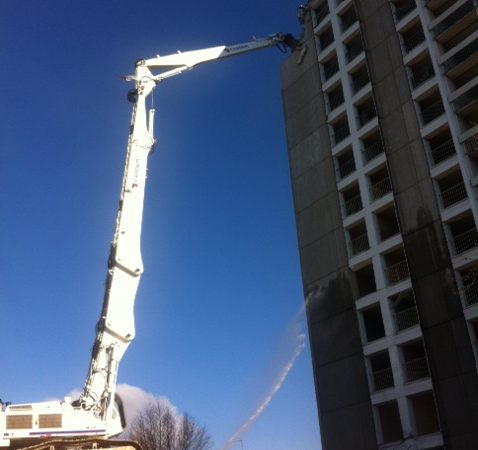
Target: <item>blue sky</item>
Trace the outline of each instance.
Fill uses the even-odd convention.
[[[132,73],[134,60],[186,50],[240,42],[279,31],[299,33],[295,2],[255,1],[227,2],[96,1],[0,0],[1,61],[0,146],[2,150],[0,208],[2,326],[0,332],[2,347],[0,398],[16,402],[31,402],[64,395],[83,384],[102,298],[107,255],[116,211],[131,109],[125,97],[130,86],[118,77]],[[119,381],[168,399],[181,411],[187,411],[208,429],[218,449],[241,424],[273,382],[293,345],[287,330],[303,301],[280,94],[280,66],[285,56],[274,48],[198,68],[161,84],[155,92],[157,151],[150,156],[144,219],[142,251],[145,270],[136,301],[136,337],[120,365]],[[266,412],[261,416],[242,439],[246,450],[318,450],[320,446],[309,350],[305,349]]]

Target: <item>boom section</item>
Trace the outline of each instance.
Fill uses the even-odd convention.
[[[295,41],[290,34],[276,33],[265,38],[255,39],[248,42],[232,45],[224,45],[204,49],[182,52],[164,56],[157,55],[156,57],[144,60],[140,60],[138,64],[146,67],[155,73],[157,70],[166,69],[154,76],[152,80],[159,82],[167,78],[178,75],[199,65],[250,52],[275,46],[289,46],[294,45]]]
[[[138,66],[135,73],[136,83],[136,93],[132,116],[118,210],[113,238],[110,249],[102,310],[98,324],[87,378],[79,401],[83,409],[95,411],[104,420],[108,421],[108,416],[113,413],[118,364],[135,335],[134,316],[134,302],[143,267],[140,245],[143,209],[148,156],[154,144],[153,128],[154,110],[146,110],[146,99],[155,85],[148,68]]]

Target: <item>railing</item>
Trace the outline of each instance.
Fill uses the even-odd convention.
[[[362,203],[360,194],[357,195],[349,199],[344,201],[344,212],[346,216],[348,216],[357,212],[361,210],[363,206],[362,207]]]
[[[423,124],[427,124],[436,118],[440,116],[445,112],[443,104],[440,99],[427,106],[421,108],[421,116]]]
[[[473,55],[478,53],[478,41],[475,40],[450,58],[443,64],[447,72],[460,64],[465,61]]]
[[[367,163],[379,155],[384,152],[383,144],[382,144],[381,140],[379,140],[362,149],[363,158]]]
[[[383,369],[372,372],[373,386],[375,391],[383,390],[394,386],[393,372],[391,367]]]
[[[466,2],[460,7],[455,11],[448,16],[442,21],[434,27],[433,31],[436,37],[440,34],[445,31],[461,19],[468,13],[474,11],[474,7],[473,2]]]
[[[434,76],[434,70],[431,62],[427,62],[419,65],[411,69],[412,73],[411,80],[412,78],[412,85],[415,90],[418,87]]]
[[[453,101],[453,103],[456,111],[478,100],[478,86],[475,86],[475,87],[469,90],[465,93]]]
[[[404,362],[404,366],[406,377],[406,381],[411,382],[430,377],[427,361],[425,357],[421,357]]]
[[[403,280],[409,277],[409,272],[407,263],[406,259],[399,262],[389,266],[384,269],[388,284],[393,284]]]
[[[332,76],[338,72],[339,68],[338,62],[336,58],[334,58],[329,61],[323,64],[323,72],[325,80],[327,80],[332,77]]]
[[[431,154],[434,164],[437,164],[445,160],[456,153],[454,145],[452,139],[449,139],[438,146],[431,149]]]
[[[396,311],[394,315],[395,315],[395,323],[397,332],[410,328],[418,324],[419,322],[418,314],[416,306],[413,306],[406,309],[400,311]]]
[[[324,4],[319,7],[315,12],[317,23],[318,24],[329,14],[329,10],[327,1],[325,1]]]
[[[371,120],[377,115],[376,110],[373,104],[373,103],[362,108],[358,109],[358,114],[359,122],[360,126],[362,126],[369,122]]]
[[[371,186],[371,193],[374,200],[375,200],[384,196],[388,193],[391,192],[392,188],[390,179],[388,176],[375,183]]]
[[[403,43],[403,48],[407,54],[408,53],[415,48],[425,40],[425,36],[422,29],[420,28],[414,32],[410,34],[406,35],[402,35]]]
[[[355,238],[350,241],[350,251],[352,255],[353,256],[365,251],[369,249],[370,247],[368,238],[367,233],[365,233]]]
[[[478,133],[469,138],[464,142],[466,154],[472,157],[477,158],[478,158]]]
[[[455,248],[455,253],[460,254],[474,247],[478,246],[478,230],[475,228],[471,228],[465,232],[455,236],[453,236],[453,240]]]
[[[463,200],[467,197],[465,186],[463,181],[462,181],[442,191],[441,192],[441,197],[444,208],[446,208]]]
[[[415,9],[416,9],[416,4],[414,0],[406,0],[401,2],[397,2],[395,9],[394,15],[397,22],[401,20],[403,18],[410,12]]]
[[[468,306],[470,306],[478,303],[478,280],[476,279],[470,283],[465,286],[463,290],[463,295],[465,299]]]
[[[356,73],[352,75],[352,82],[354,93],[358,92],[361,88],[368,84],[370,80],[368,74],[366,70],[361,70]]]
[[[333,125],[333,130],[334,142],[335,146],[337,144],[349,136],[350,133],[348,123],[344,122]]]
[[[356,168],[354,158],[352,157],[341,163],[339,163],[338,168],[338,174],[340,178],[341,179],[345,177],[351,173],[355,171]]]

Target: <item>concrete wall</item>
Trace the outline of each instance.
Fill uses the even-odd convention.
[[[363,36],[388,163],[405,250],[408,261],[437,403],[446,449],[469,450],[478,448],[478,380],[473,352],[465,321],[435,194],[429,172],[426,156],[412,99],[388,0],[355,1],[358,15],[363,25]]]
[[[376,438],[362,348],[354,302],[354,278],[349,269],[332,157],[316,53],[311,24],[306,25],[306,43],[308,50],[303,63],[297,65],[297,51],[282,66],[283,101],[289,152],[289,157],[303,280],[305,293],[315,292],[307,306],[307,313],[323,450],[372,450],[377,448]]]

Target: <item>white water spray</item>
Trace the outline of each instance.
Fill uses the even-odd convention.
[[[222,447],[221,450],[226,450],[235,442],[239,441],[243,435],[266,409],[274,397],[281,388],[288,375],[305,346],[305,342],[306,336],[304,332],[304,325],[303,321],[304,313],[304,307],[303,305],[295,315],[291,325],[286,328],[286,334],[289,334],[293,329],[293,351],[285,364],[281,369],[279,374],[263,399],[254,411],[238,429],[233,434]],[[306,306],[310,298],[306,298],[305,304]]]

